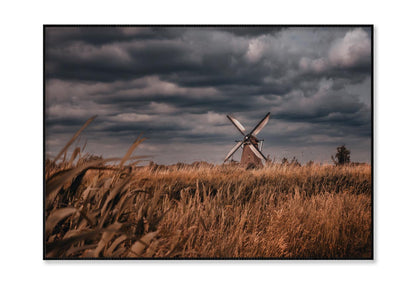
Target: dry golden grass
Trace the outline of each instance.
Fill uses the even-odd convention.
[[[128,150],[123,158],[104,159],[82,154],[80,148],[76,147],[67,163],[66,159],[67,149],[95,117],[90,118],[64,147],[54,161],[45,160],[45,248],[44,255],[45,259],[58,258],[346,258],[372,258],[372,204],[371,165],[347,166],[316,165],[308,166],[298,166],[270,164],[260,169],[247,170],[235,165],[212,165],[205,162],[188,165],[159,166],[154,164],[140,167],[135,166],[143,156],[130,157],[134,150],[144,139],[138,138]],[[63,153],[64,157],[60,164],[55,163]]]
[[[249,170],[229,165],[172,166],[159,168],[153,165],[138,168],[133,166],[110,166],[101,160],[85,161],[81,159],[77,165],[70,166],[66,164],[62,170],[51,162],[47,163],[45,240],[46,258],[99,258],[103,257],[118,258],[132,257],[137,258],[157,257],[168,258],[254,258],[270,257],[279,258],[372,258],[371,167],[367,165],[346,167],[326,166],[292,166],[270,165],[261,169]]]

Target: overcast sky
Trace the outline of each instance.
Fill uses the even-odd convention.
[[[263,153],[279,161],[284,157],[291,159],[294,155],[303,163],[312,160],[329,163],[338,146],[344,144],[350,149],[352,161],[371,162],[371,32],[370,28],[324,27],[285,28],[267,27],[188,28],[90,27],[48,27],[45,34],[46,104],[46,156],[54,156],[90,116],[99,115],[82,134],[78,146],[87,141],[86,151],[105,157],[121,157],[141,132],[148,138],[134,153],[152,155],[155,162],[165,164],[203,160],[220,164],[241,135],[225,116],[232,113],[249,131],[270,111],[272,119],[257,137],[265,139]],[[241,149],[233,158],[239,161]]]

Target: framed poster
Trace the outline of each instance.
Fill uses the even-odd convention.
[[[373,259],[373,25],[280,26],[80,26],[44,25],[44,259]]]

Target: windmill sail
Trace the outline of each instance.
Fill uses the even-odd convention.
[[[226,157],[224,161],[225,162],[234,154],[243,143],[245,141],[241,141],[235,145],[231,150]]]
[[[268,122],[270,117],[270,111],[262,120],[254,129],[252,133],[252,135],[256,136],[265,126]]]
[[[243,125],[235,118],[230,115],[227,115],[227,117],[236,127],[243,135],[247,135],[245,133],[245,129]]]
[[[254,145],[250,144],[248,146],[257,157],[264,160],[265,161],[267,161],[267,158],[263,155],[259,149],[257,149]]]

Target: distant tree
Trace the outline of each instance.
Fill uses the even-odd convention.
[[[289,163],[287,158],[285,156],[282,160],[281,164],[284,165],[288,165]]]
[[[349,150],[343,145],[341,146],[337,147],[337,152],[335,156],[335,159],[332,155],[331,158],[335,165],[342,165],[349,164],[350,162],[350,150]]]

